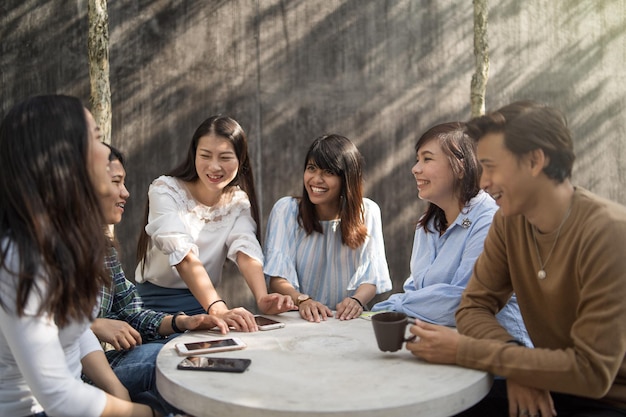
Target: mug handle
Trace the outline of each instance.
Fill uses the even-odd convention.
[[[417,337],[416,335],[412,335],[412,336],[403,339],[403,342],[413,342],[415,341]],[[406,317],[405,320],[406,325],[413,324],[414,322],[414,320],[408,317]]]

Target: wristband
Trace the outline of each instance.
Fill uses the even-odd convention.
[[[207,314],[210,314],[209,311],[212,306],[217,303],[221,302],[225,304],[227,306],[224,300],[220,299],[218,299],[209,304],[209,305],[206,311],[207,311]]]
[[[525,344],[519,340],[513,339],[506,342],[508,344],[515,344],[519,346],[525,347]]]
[[[181,315],[183,315],[186,313],[182,312],[177,312],[177,313],[173,315],[171,322],[171,326],[175,333],[184,333],[184,330],[181,330],[176,324],[176,318]]]
[[[348,297],[356,301],[360,306],[364,311],[365,309],[365,308],[363,304],[358,298],[352,296]]]

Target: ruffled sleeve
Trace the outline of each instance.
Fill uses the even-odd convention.
[[[225,241],[228,248],[228,258],[236,263],[237,252],[242,252],[254,259],[263,265],[264,256],[259,242],[256,236],[257,225],[252,216],[249,199],[246,193],[241,190],[237,190],[234,195],[232,203],[230,206],[228,215],[235,218],[233,226]]]
[[[179,264],[191,250],[197,257],[198,251],[193,234],[193,230],[189,225],[190,218],[188,214],[194,209],[189,205],[194,205],[187,196],[185,190],[181,188],[177,180],[171,177],[161,176],[152,183],[148,193],[150,210],[147,224],[145,229],[147,234],[151,237],[153,244],[162,252],[168,256],[170,267]]]
[[[296,231],[298,230],[297,217],[298,204],[296,199],[292,197],[283,197],[275,203],[268,220],[264,249],[265,251],[265,264],[264,271],[267,282],[272,277],[281,277],[286,279],[293,285],[296,290],[300,290],[296,268]]]

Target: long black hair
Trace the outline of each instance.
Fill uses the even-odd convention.
[[[61,328],[71,321],[92,317],[100,288],[111,281],[104,268],[104,259],[107,249],[107,239],[102,232],[103,218],[96,193],[90,179],[87,164],[90,142],[84,106],[77,98],[59,95],[34,96],[13,107],[0,124],[0,240],[2,244],[0,251],[0,266],[2,275],[16,279],[16,311],[19,316],[23,315],[29,297],[34,291],[40,295],[41,302],[38,314],[50,314]],[[0,306],[7,308],[5,294],[0,294]],[[20,261],[16,268],[11,266],[16,258]]]

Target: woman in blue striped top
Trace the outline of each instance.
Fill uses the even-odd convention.
[[[362,155],[350,140],[342,136],[333,134],[318,137],[310,147],[305,159],[302,197],[283,197],[274,205],[268,221],[264,251],[265,261],[264,272],[272,290],[292,297],[300,312],[302,318],[315,323],[333,316],[332,308],[336,310],[336,318],[346,320],[358,317],[375,294],[389,291],[392,287],[385,255],[380,208],[374,201],[363,197]]]

